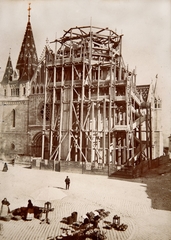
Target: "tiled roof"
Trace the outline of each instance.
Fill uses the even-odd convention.
[[[8,82],[12,81],[13,68],[12,65],[11,57],[9,55],[8,59],[5,71],[1,84],[5,84],[3,85],[10,83]]]
[[[19,55],[16,67],[19,71],[19,80],[30,80],[32,77],[36,68],[38,61],[37,53],[35,44],[32,30],[30,21],[28,21],[25,34],[24,37]]]

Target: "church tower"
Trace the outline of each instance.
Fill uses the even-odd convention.
[[[31,11],[30,4],[29,3],[28,14],[28,21],[25,34],[24,37],[19,55],[16,67],[19,73],[19,81],[25,81],[29,80],[30,81],[34,73],[38,63],[38,59],[37,55],[36,48],[33,35],[30,19],[30,9]]]
[[[28,20],[27,24],[26,29],[21,47],[20,54],[19,52],[18,60],[16,65],[16,69],[13,69],[12,65],[11,56],[8,57],[6,68],[1,84],[3,86],[3,90],[1,90],[1,94],[6,98],[7,97],[12,97],[12,98],[16,97],[22,99],[23,99],[29,96],[30,92],[30,83],[31,79],[33,76],[35,71],[38,64],[38,60],[36,48],[32,30],[30,19],[30,12],[31,8],[29,3],[28,14]]]
[[[5,160],[9,160],[13,158],[17,155],[28,156],[29,151],[28,150],[29,137],[28,133],[29,111],[29,100],[31,81],[38,64],[38,60],[30,19],[30,12],[31,8],[29,3],[28,14],[28,20],[24,37],[15,70],[12,66],[11,56],[9,55],[4,75],[2,80],[0,84],[0,91],[2,96],[0,102],[0,158]]]

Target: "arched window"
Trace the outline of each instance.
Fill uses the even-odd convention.
[[[15,109],[13,109],[12,112],[12,126],[15,127]]]
[[[26,90],[24,86],[23,91],[23,95],[27,94],[26,93]]]
[[[43,86],[41,86],[40,91],[42,94],[43,92]]]
[[[37,87],[37,93],[39,93],[39,87]]]
[[[19,88],[16,88],[16,96],[19,96]]]
[[[6,89],[4,89],[4,96],[6,96]]]
[[[35,89],[33,85],[32,91],[33,95],[35,93]]]

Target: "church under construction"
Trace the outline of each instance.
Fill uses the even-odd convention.
[[[151,161],[163,153],[163,146],[161,127],[161,101],[156,92],[156,87],[151,84],[137,86],[136,80],[136,69],[131,70],[125,65],[122,54],[122,40],[123,36],[110,29],[91,26],[86,26],[71,28],[67,31],[59,39],[55,39],[52,44],[55,50],[51,49],[48,42],[44,48],[39,60],[38,59],[30,19],[30,9],[29,7],[28,21],[23,41],[15,70],[13,69],[10,55],[8,60],[5,72],[0,87],[1,98],[0,103],[1,118],[0,125],[0,158],[9,161],[14,157],[20,161],[31,161],[32,167],[48,168],[58,171],[76,171],[82,173],[96,173],[110,175],[127,174],[137,176],[151,166]]]

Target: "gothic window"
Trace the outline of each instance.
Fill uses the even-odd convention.
[[[11,96],[16,96],[16,89],[12,88],[11,91]]]
[[[24,86],[23,91],[23,95],[27,94],[26,93],[26,90]]]
[[[35,93],[35,87],[33,85],[32,92],[34,95]]]
[[[40,93],[43,93],[43,86],[41,86],[40,91]]]
[[[16,88],[16,96],[19,96],[19,88]]]
[[[37,93],[39,93],[39,87],[37,87]]]
[[[15,113],[15,109],[13,109],[12,112],[12,127],[15,127],[15,116],[16,118]]]
[[[6,96],[6,89],[4,89],[4,96]]]

